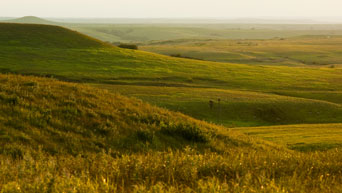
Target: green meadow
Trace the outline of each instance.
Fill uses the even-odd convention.
[[[336,148],[340,148],[342,144],[341,131],[342,133],[342,124],[336,124],[301,124],[299,125],[286,125],[263,127],[259,127],[239,128],[235,129],[245,133],[250,136],[255,136],[267,140],[282,144],[292,149],[306,152],[311,151],[317,151],[315,150],[323,151],[329,149]]]
[[[104,84],[96,84],[92,86],[103,88],[115,93],[120,93],[125,95],[134,97],[158,106],[187,114],[197,119],[203,120],[229,127],[292,124],[315,123],[337,123],[341,122],[342,116],[342,108],[341,104],[330,102],[323,100],[309,99],[285,96],[274,94],[248,91],[208,88],[165,87],[149,86],[114,85]],[[214,102],[212,109],[209,104],[210,100]]]
[[[315,36],[260,40],[217,40],[172,40],[165,42],[156,41],[139,47],[156,53],[138,50],[123,49],[69,29],[50,25],[0,23],[0,162],[0,192],[223,192],[338,192],[342,190],[341,139],[342,103],[342,71],[339,52],[340,37]],[[218,52],[232,53],[231,60],[215,59]],[[185,57],[203,56],[202,60],[166,56],[170,54],[180,54]],[[132,41],[142,41],[129,33],[123,33]],[[172,33],[185,34],[170,28],[166,28]],[[261,29],[248,29],[257,33]],[[207,33],[215,33],[211,28]],[[142,34],[134,30],[130,33]],[[155,28],[145,26],[146,30]],[[199,55],[186,55],[192,53]]]

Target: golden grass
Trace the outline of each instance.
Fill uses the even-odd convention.
[[[9,75],[0,75],[0,142],[2,148],[0,152],[0,192],[168,192],[337,192],[341,191],[342,178],[341,151],[337,149],[323,152],[301,153],[289,150],[282,146],[256,139],[228,129],[196,120],[179,113],[175,113],[149,105],[137,100],[110,93],[106,91],[77,84],[65,83],[50,79]]]

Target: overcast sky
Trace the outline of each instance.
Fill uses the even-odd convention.
[[[276,18],[342,18],[342,0],[0,0],[0,16],[20,17],[29,15],[43,17],[80,17],[91,18],[100,17],[111,18],[115,17],[134,18],[194,18],[198,17],[203,18],[267,18],[273,17]]]

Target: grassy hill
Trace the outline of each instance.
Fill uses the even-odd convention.
[[[1,21],[2,22],[11,23],[15,23],[32,24],[39,24],[52,25],[56,25],[59,23],[43,19],[38,17],[32,16],[26,16],[24,17],[9,20]]]
[[[325,100],[309,99],[285,96],[275,94],[227,89],[205,88],[192,88],[143,86],[96,84],[94,86],[107,89],[112,92],[134,97],[141,99],[152,104],[186,114],[198,119],[224,125],[228,127],[245,126],[276,125],[291,124],[314,123],[340,123],[342,119],[342,105],[338,103],[329,102]],[[213,106],[211,109],[208,101],[213,100]],[[332,97],[336,93],[330,93]],[[329,95],[324,98],[329,98]]]
[[[239,64],[219,63],[175,58],[141,51],[129,50],[113,47],[105,48],[103,43],[63,28],[54,26],[13,24],[1,24],[0,38],[1,54],[6,57],[1,57],[1,68],[14,72],[23,73],[49,74],[77,80],[85,80],[111,83],[172,85],[231,88],[262,90],[279,89],[280,85],[282,89],[323,90],[334,90],[339,89],[341,84],[339,80],[342,69],[320,68],[298,68],[282,67],[254,66]],[[37,31],[37,33],[24,33],[28,32]]]
[[[219,133],[227,132],[222,128],[192,119],[179,113],[175,113],[146,104],[139,100],[129,98],[116,94],[112,94],[107,91],[81,85],[60,82],[56,80],[12,75],[0,75],[0,117],[2,154],[7,152],[6,147],[26,146],[36,150],[40,149],[50,154],[68,154],[75,155],[88,152],[115,151],[130,152],[141,151],[150,149],[165,150],[169,148],[183,148],[188,145],[189,147],[203,149],[216,149],[210,145],[212,141],[224,139]],[[248,143],[243,141],[243,137],[238,134],[235,139],[228,137],[232,144]],[[14,156],[23,156],[23,151],[10,149]]]
[[[5,192],[174,192],[209,192],[277,192],[281,191],[290,192],[339,192],[342,188],[341,166],[340,162],[341,154],[338,150],[310,153],[299,153],[288,150],[284,147],[246,136],[237,132],[196,120],[179,113],[175,113],[149,105],[138,100],[125,97],[79,84],[59,82],[51,79],[13,75],[0,75],[0,145],[0,191]]]
[[[104,43],[93,38],[87,36],[65,28],[50,25],[28,24],[17,24],[7,23],[9,24],[2,23],[0,26],[0,46],[13,47],[22,47],[45,48],[57,48],[61,49],[66,48],[93,48],[110,47]]]
[[[0,71],[4,73],[14,73],[43,76],[52,76],[61,80],[90,83],[96,83],[100,87],[105,87],[114,92],[120,92],[137,97],[157,105],[179,111],[200,119],[230,126],[253,126],[283,124],[316,123],[341,122],[341,107],[335,95],[341,92],[342,85],[341,78],[342,68],[325,68],[270,66],[256,66],[241,64],[222,63],[176,58],[135,50],[130,50],[109,46],[99,41],[61,27],[41,25],[7,24],[0,24],[0,34]],[[217,118],[218,110],[208,111],[208,104],[209,100],[217,101],[218,98],[222,99],[222,106],[220,110],[220,118]],[[177,93],[181,95],[174,101],[170,93]],[[116,85],[131,85],[132,87],[120,86]],[[233,110],[241,113],[234,115]],[[133,86],[141,86],[138,90]],[[33,31],[38,33],[24,33]]]
[[[239,128],[245,135],[235,130],[201,121],[182,114],[147,104],[143,100],[199,118],[221,124],[240,126],[271,125],[281,124],[341,122],[341,104],[338,98],[342,84],[341,69],[335,68],[264,66],[210,62],[169,57],[142,51],[117,48],[70,30],[56,26],[21,24],[0,24],[0,86],[0,192],[173,192],[342,192],[341,161],[342,157],[339,138],[328,138],[321,130],[325,130],[331,134],[339,134],[340,124],[309,125],[299,126],[294,125],[254,128]],[[56,77],[54,79],[12,74],[19,74]],[[252,135],[274,141],[278,144],[251,137]],[[215,101],[212,110],[207,106],[210,99]],[[116,92],[143,99],[128,98]],[[56,79],[78,82],[74,83],[62,82]],[[284,141],[277,139],[277,135],[283,135]],[[110,91],[98,89],[94,87],[106,88]],[[293,149],[305,152],[289,150],[287,146]],[[221,99],[219,107],[217,98]]]

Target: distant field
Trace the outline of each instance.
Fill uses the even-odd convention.
[[[131,42],[144,43],[156,40],[162,41],[182,39],[260,39],[285,38],[306,35],[342,35],[342,25],[298,25],[284,24],[280,25],[270,24],[165,24],[161,23],[159,24],[60,24],[64,26],[81,32],[104,41],[115,42]]]
[[[66,20],[53,21],[31,16],[30,16],[20,18],[0,21],[0,22],[21,23],[56,25],[65,27],[77,31],[104,41],[113,42],[123,42],[146,43],[153,41],[164,41],[182,39],[217,39],[221,40],[226,39],[260,39],[287,38],[306,35],[320,35],[327,36],[342,35],[342,24],[337,24],[333,25],[327,24],[261,24],[250,22],[252,23],[212,23],[212,21],[197,23],[185,22],[187,23],[177,22],[172,22],[170,23],[166,20],[152,23],[147,19],[145,23],[143,22],[126,21],[118,19],[118,24],[108,23],[95,23],[90,20],[86,22],[82,20],[69,20],[67,23]]]
[[[314,65],[327,65],[331,67],[341,67],[342,61],[342,36],[334,36],[327,35],[323,36],[305,36],[290,38],[281,38],[265,40],[214,40],[210,39],[204,40],[185,40],[165,41],[155,42],[141,46],[139,47],[144,50],[167,55],[176,55],[193,58],[212,61],[259,65],[282,65],[291,66]]]
[[[242,132],[251,136],[256,136],[261,138],[267,140],[275,142],[279,144],[283,144],[292,149],[303,151],[325,150],[333,148],[337,148],[342,147],[342,124],[328,124],[306,125],[288,125],[265,127],[242,128],[238,128],[234,129]]]

